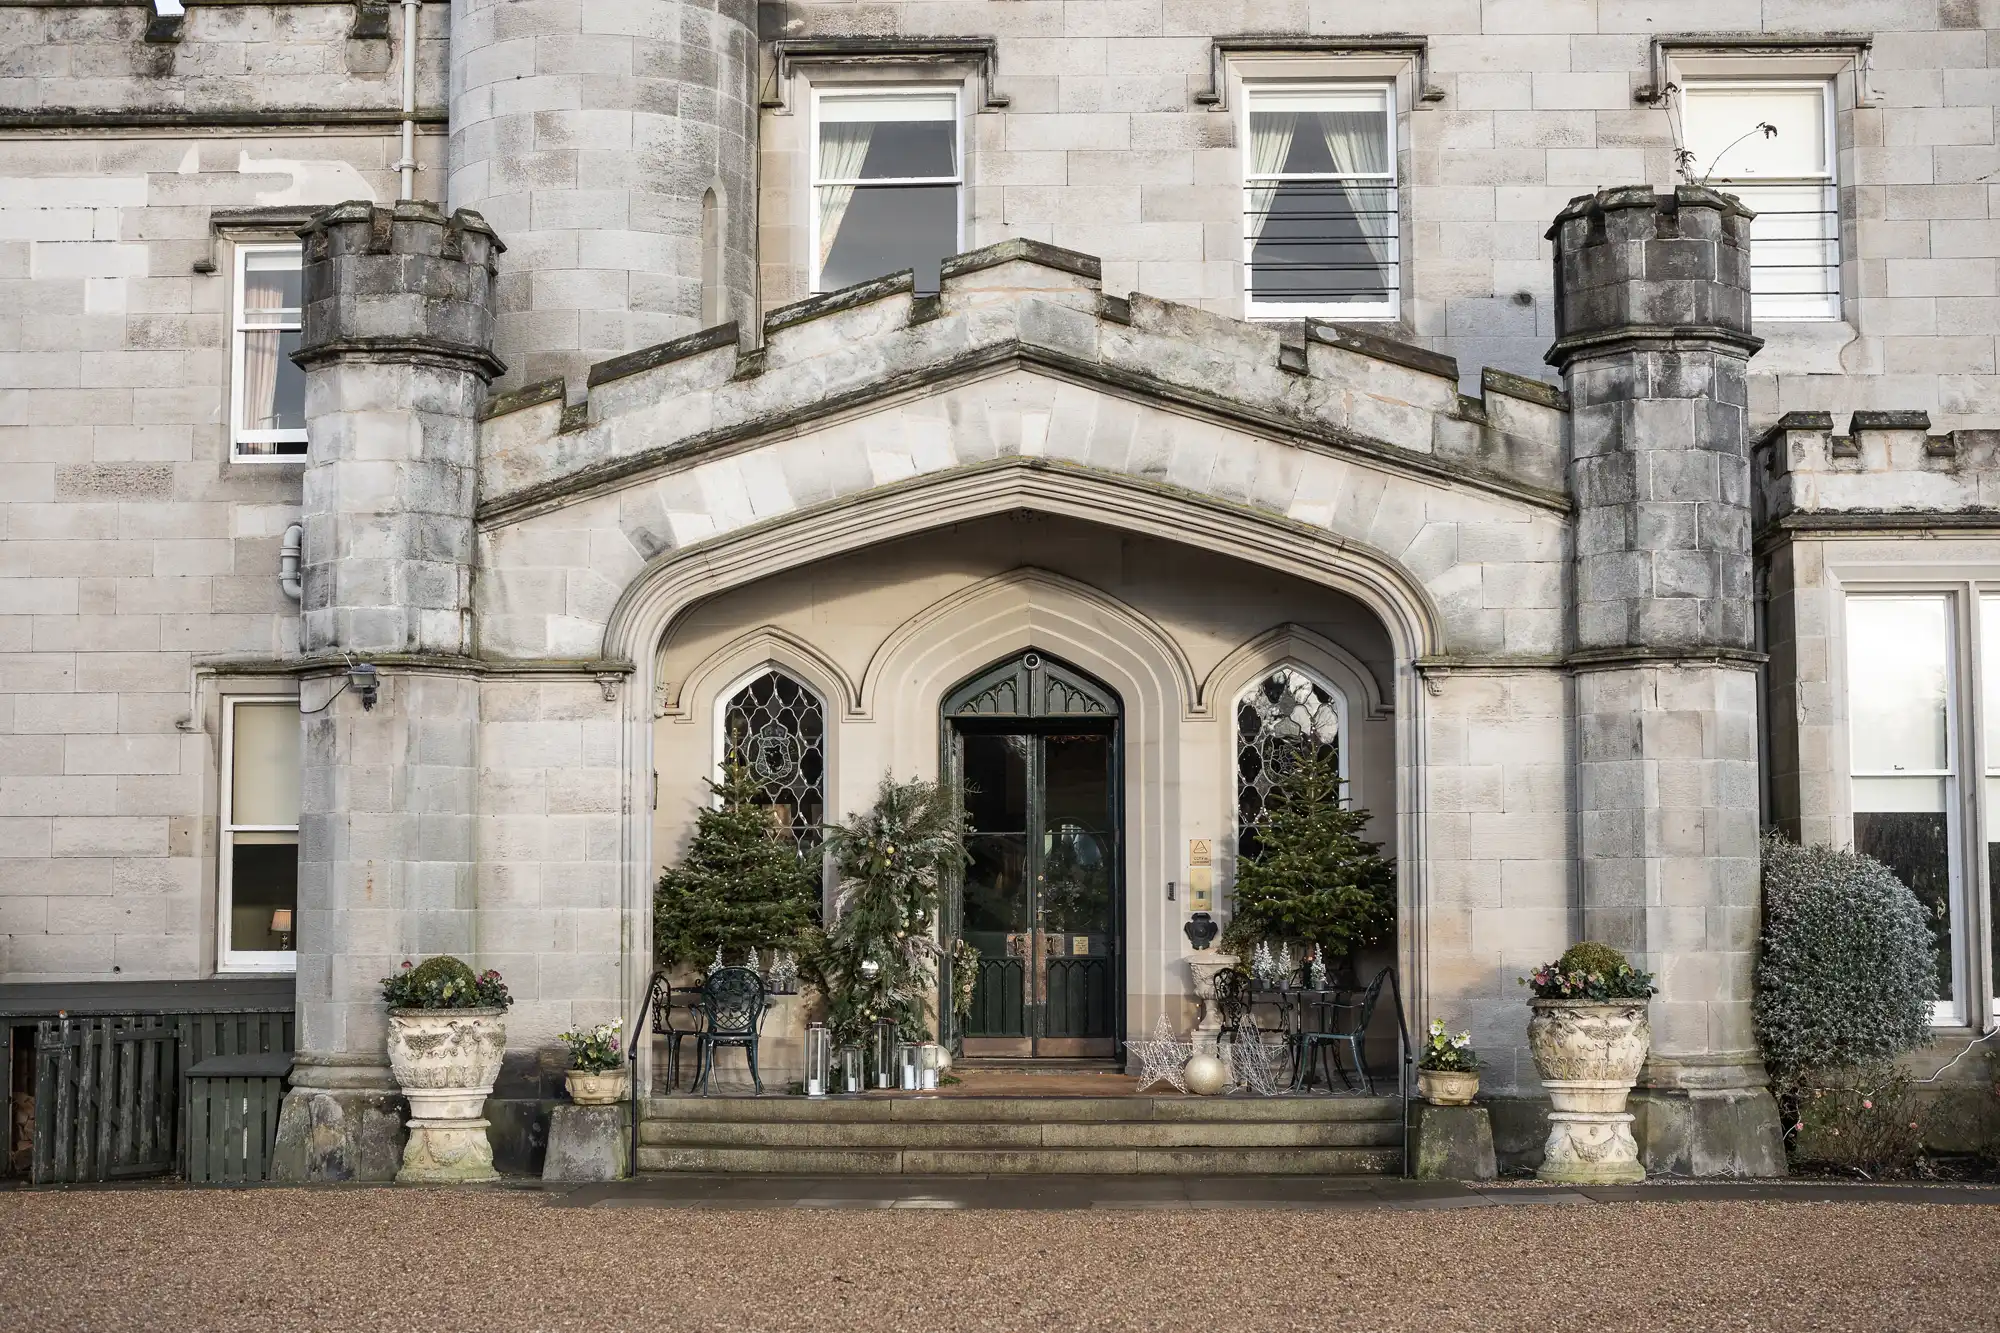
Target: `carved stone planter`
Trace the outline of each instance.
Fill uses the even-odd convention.
[[[1632,1129],[1633,1115],[1626,1110],[1627,1100],[1651,1045],[1646,1001],[1532,1000],[1528,1042],[1543,1083],[1551,1095],[1550,1128],[1538,1177],[1545,1180],[1585,1184],[1631,1183],[1645,1179]]]
[[[500,1008],[437,1010],[393,1009],[389,1011],[388,1052],[393,1073],[410,1105],[409,1135],[397,1181],[401,1183],[469,1183],[497,1181],[483,1109],[500,1069],[506,1041]]]
[[[1213,951],[1204,951],[1186,959],[1191,974],[1195,996],[1200,1003],[1200,1018],[1191,1035],[1194,1053],[1218,1056],[1218,1040],[1220,1032],[1220,1016],[1214,993],[1214,981],[1217,974],[1236,965],[1237,959],[1233,954]]]
[[[1417,1073],[1418,1088],[1425,1101],[1435,1106],[1464,1106],[1472,1103],[1478,1091],[1479,1075],[1477,1071],[1454,1071],[1419,1069]]]
[[[585,1106],[612,1105],[625,1099],[628,1086],[626,1069],[622,1068],[606,1072],[586,1072],[573,1069],[565,1072],[566,1089],[573,1104]]]

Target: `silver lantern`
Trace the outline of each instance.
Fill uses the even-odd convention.
[[[807,1097],[825,1097],[831,1077],[831,1063],[832,1051],[830,1034],[822,1023],[811,1023],[805,1034],[805,1088]]]

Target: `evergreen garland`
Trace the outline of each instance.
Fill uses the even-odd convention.
[[[726,764],[721,782],[709,781],[717,801],[699,811],[693,839],[681,861],[661,875],[654,897],[654,965],[662,968],[681,963],[703,965],[720,952],[739,959],[752,948],[803,948],[814,925],[819,897],[819,856],[802,854],[789,829],[775,823],[761,783],[742,764]]]
[[[1330,749],[1290,749],[1285,767],[1265,801],[1265,818],[1257,827],[1256,851],[1239,863],[1225,946],[1240,954],[1255,940],[1311,943],[1329,960],[1347,957],[1388,937],[1395,923],[1395,872],[1393,860],[1381,857],[1379,844],[1361,837],[1372,816],[1367,810],[1343,805],[1337,758]]]
[[[899,783],[885,776],[872,809],[830,829],[828,841],[840,878],[834,919],[808,964],[812,978],[829,1000],[829,1028],[836,1044],[862,1043],[878,1018],[893,1018],[903,1041],[931,1040],[926,1006],[935,989],[938,943],[934,937],[941,886],[967,862],[964,843],[967,822],[956,790],[925,780]]]

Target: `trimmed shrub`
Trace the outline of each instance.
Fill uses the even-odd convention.
[[[1865,855],[1826,846],[1802,846],[1771,833],[1763,842],[1764,930],[1754,1009],[1756,1036],[1782,1094],[1833,1071],[1878,1069],[1929,1042],[1936,986],[1934,940],[1921,903],[1885,866]]]
[[[1558,959],[1557,967],[1564,972],[1615,974],[1629,962],[1621,952],[1611,946],[1585,940],[1572,946]]]

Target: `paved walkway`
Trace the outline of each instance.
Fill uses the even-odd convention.
[[[1821,1181],[1657,1181],[1635,1186],[1561,1187],[1522,1181],[1480,1186],[1372,1177],[1012,1176],[786,1176],[661,1174],[608,1185],[550,1187],[549,1204],[569,1208],[841,1209],[1056,1210],[1084,1209],[1419,1210],[1501,1208],[1640,1202],[1749,1202],[1964,1205],[2000,1206],[2000,1187],[1941,1184],[1876,1184]]]

